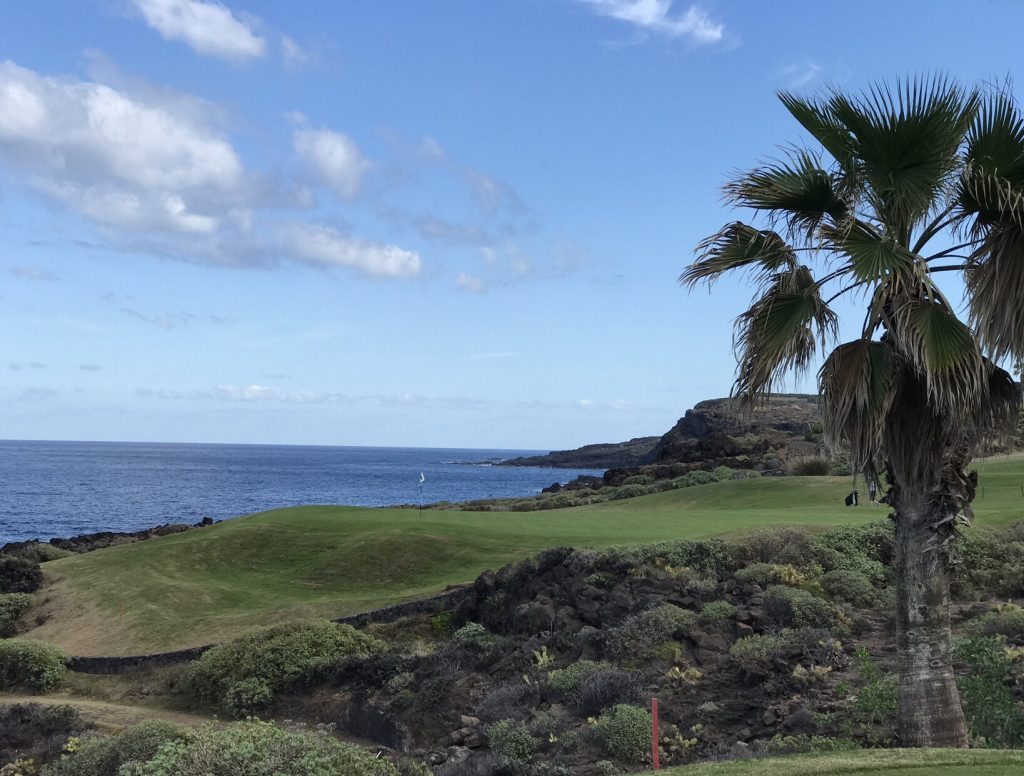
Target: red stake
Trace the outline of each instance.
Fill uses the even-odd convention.
[[[657,698],[652,698],[651,702],[652,716],[652,752],[653,770],[659,770],[659,730],[658,707],[658,702]]]

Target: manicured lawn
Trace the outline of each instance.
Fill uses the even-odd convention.
[[[1016,776],[1024,772],[1024,750],[865,750],[822,755],[805,755],[697,765],[662,770],[658,772],[671,776],[849,776],[854,774],[895,773],[903,776]]]
[[[801,478],[791,477],[717,483],[588,507],[525,513],[483,513],[401,510],[316,506],[279,510],[229,521],[204,529],[46,563],[45,611],[52,619],[28,635],[56,642],[75,654],[126,654],[172,649],[220,640],[259,625],[323,615],[336,616],[436,593],[451,584],[472,581],[479,573],[552,546],[595,547],[725,535],[768,526],[802,525],[813,531],[845,522],[881,519],[887,512],[881,507],[846,508],[841,501],[850,488],[849,478]],[[984,496],[978,500],[979,524],[1003,525],[1023,514],[1024,457],[983,463]]]

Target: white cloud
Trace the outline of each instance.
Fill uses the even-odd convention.
[[[307,64],[309,60],[309,56],[305,50],[293,39],[286,35],[281,35],[281,49],[283,62],[286,69],[294,71],[300,69]]]
[[[486,285],[484,281],[481,277],[468,274],[465,272],[460,272],[456,278],[455,282],[458,287],[472,293],[479,294],[483,293],[486,289]]]
[[[339,266],[354,269],[375,277],[398,279],[415,277],[421,271],[422,261],[418,252],[403,249],[397,246],[349,237],[332,228],[310,224],[294,223],[287,228],[287,243],[290,247],[288,258],[308,264],[325,267]]]
[[[345,200],[352,200],[358,196],[363,175],[372,165],[364,156],[354,141],[346,135],[326,129],[316,130],[301,128],[294,131],[294,148],[299,157],[311,170],[318,179],[327,185]]]
[[[177,115],[163,106],[131,96],[100,83],[48,77],[9,62],[0,63],[0,154],[16,169],[20,168],[28,185],[68,205],[98,223],[129,229],[156,229],[189,233],[209,233],[219,225],[216,214],[199,212],[229,194],[237,196],[244,179],[244,168],[229,140],[191,116]]]
[[[781,72],[781,76],[786,82],[787,88],[799,88],[805,86],[813,81],[818,77],[822,70],[821,66],[814,62],[808,60],[801,62],[791,63],[784,67]]]
[[[11,275],[20,280],[27,280],[41,282],[55,282],[58,278],[56,275],[42,268],[34,266],[15,266],[10,269]]]
[[[213,56],[236,62],[265,56],[266,50],[266,41],[252,30],[251,24],[237,17],[225,5],[205,0],[133,0],[134,4],[142,14],[147,24],[166,39],[182,41],[200,54]]]
[[[645,31],[673,38],[682,37],[688,38],[695,43],[713,43],[721,41],[724,35],[725,25],[713,21],[707,13],[692,4],[685,12],[673,14],[673,0],[579,0],[590,6],[599,14],[628,23]]]

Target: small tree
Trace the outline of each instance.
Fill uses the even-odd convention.
[[[809,368],[818,349],[830,349],[818,374],[825,437],[832,448],[849,447],[854,467],[873,480],[885,479],[896,526],[897,624],[900,738],[906,746],[967,746],[967,732],[951,664],[948,588],[952,547],[959,526],[970,522],[977,475],[966,470],[978,445],[985,437],[1011,429],[1020,395],[1010,375],[996,365],[1024,354],[1024,119],[1008,91],[967,89],[942,77],[876,85],[858,96],[832,88],[815,100],[781,92],[781,102],[821,148],[798,148],[737,178],[724,187],[728,202],[753,210],[761,225],[733,222],[702,242],[680,280],[685,284],[710,283],[729,270],[747,271],[759,288],[752,305],[737,318],[735,336],[739,370],[733,394],[748,402],[767,395],[787,372]],[[860,337],[836,346],[839,318],[829,305],[850,292],[860,292],[867,308]],[[940,272],[964,273],[969,321],[963,323],[934,280]],[[810,267],[817,262],[823,269],[817,277]]]

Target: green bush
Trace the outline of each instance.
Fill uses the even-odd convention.
[[[778,635],[762,634],[743,637],[731,646],[729,653],[730,659],[748,676],[760,678],[770,676],[779,669],[779,662],[784,656],[784,651],[787,646],[785,639]]]
[[[807,457],[799,459],[793,461],[788,468],[791,475],[800,476],[827,476],[830,472],[830,467],[829,462],[826,458],[818,457]]]
[[[727,481],[733,479],[736,474],[736,471],[730,467],[722,465],[715,468],[712,473],[718,481]]]
[[[398,776],[399,772],[387,759],[381,758],[361,747],[339,741],[323,731],[287,730],[276,725],[256,720],[245,720],[220,729],[210,726],[200,728],[183,741],[166,742],[147,763],[122,770],[118,776],[338,776]]]
[[[856,647],[854,654],[862,685],[858,691],[854,707],[857,713],[872,724],[890,724],[896,715],[898,700],[898,685],[895,677],[882,676],[868,651],[863,647]]]
[[[6,638],[14,635],[16,622],[30,606],[32,600],[30,595],[25,593],[7,593],[0,595],[0,638]]]
[[[685,637],[698,621],[694,613],[671,604],[663,604],[657,607],[633,616],[628,619],[621,625],[605,632],[605,649],[616,660],[637,660],[649,657],[666,641]]]
[[[194,700],[224,707],[237,714],[249,714],[269,704],[276,694],[339,666],[345,658],[370,656],[384,652],[385,645],[378,640],[347,625],[321,620],[303,624],[287,624],[261,630],[211,649],[189,666],[184,675],[184,687]]]
[[[825,567],[830,569],[837,568],[861,571],[866,561],[874,561],[880,569],[892,565],[895,550],[894,541],[894,529],[891,521],[878,521],[870,523],[857,525],[845,525],[834,528],[813,538],[813,544],[830,555],[830,562]],[[872,579],[877,583],[884,581],[884,576],[882,580]]]
[[[39,691],[47,691],[56,686],[65,675],[68,658],[58,647],[44,642],[16,639],[0,640],[0,690],[9,690],[21,687]]]
[[[750,584],[756,584],[766,589],[770,584],[782,583],[788,580],[792,581],[799,573],[792,565],[783,565],[772,563],[754,562],[735,572],[735,576],[738,581]]]
[[[836,612],[832,605],[804,590],[783,585],[773,585],[766,590],[765,610],[775,625],[783,627],[812,628],[829,628],[836,624]]]
[[[452,639],[455,643],[482,648],[487,648],[493,645],[499,638],[480,623],[469,623],[456,630],[452,637]]]
[[[1008,747],[1018,747],[1024,744],[1024,717],[1015,702],[1009,686],[1011,682],[1011,662],[1006,653],[1005,643],[1001,636],[975,636],[960,641],[955,648],[955,656],[967,664],[970,673],[958,680],[968,726],[973,736],[982,737],[990,744]]]
[[[734,626],[736,613],[736,607],[725,601],[716,601],[705,605],[699,614],[699,621],[702,626],[719,630],[730,630]]]
[[[780,528],[782,529],[753,531],[733,540],[736,557],[741,561],[738,565],[760,562],[781,565],[790,565],[798,569],[811,569],[823,565],[824,555],[817,545],[813,536],[805,530],[794,528]]]
[[[637,485],[623,485],[613,489],[609,500],[619,500],[648,495],[650,491],[647,486]]]
[[[1024,645],[1024,608],[1011,604],[1006,604],[998,609],[987,613],[972,620],[967,626],[968,631],[974,635],[987,636],[1003,636],[1012,643],[1019,645]]]
[[[690,487],[714,483],[718,481],[718,478],[710,472],[702,470],[694,470],[676,479],[676,481],[680,483],[680,487]]]
[[[159,720],[148,720],[127,728],[116,736],[87,738],[80,741],[73,752],[67,754],[44,770],[45,776],[119,776],[122,766],[138,767],[147,762],[155,756],[162,745],[170,742],[185,741],[187,734],[185,730],[173,724]]]
[[[36,542],[28,545],[20,549],[17,554],[35,563],[42,563],[69,557],[76,554],[68,550],[63,549],[47,543]]]
[[[780,756],[807,753],[822,753],[848,751],[860,748],[858,744],[853,740],[805,734],[787,735],[776,734],[771,739],[755,742],[757,756]]]
[[[624,704],[618,704],[602,713],[595,727],[595,732],[609,754],[621,762],[639,764],[643,762],[649,750],[651,740],[652,724],[651,715],[644,709]]]
[[[877,595],[870,579],[865,575],[855,571],[836,569],[825,574],[821,579],[822,588],[833,599],[862,607],[869,606],[876,601]]]
[[[527,763],[539,749],[539,741],[530,733],[525,724],[519,721],[506,719],[497,722],[487,728],[487,738],[492,751],[504,763],[512,766]]]
[[[635,485],[648,486],[654,483],[655,479],[653,476],[645,474],[640,474],[627,477],[622,481],[621,485]]]
[[[38,563],[30,559],[9,554],[0,554],[0,593],[32,593],[40,588],[42,581],[42,572]]]
[[[581,660],[564,668],[551,671],[548,676],[548,686],[556,692],[567,695],[578,691],[584,680],[599,670],[610,668],[609,664],[603,662],[587,660]]]

